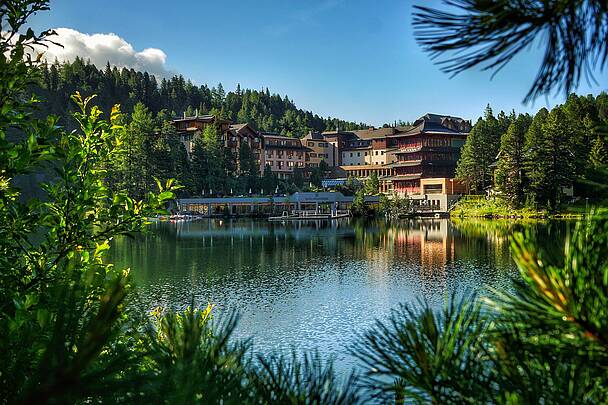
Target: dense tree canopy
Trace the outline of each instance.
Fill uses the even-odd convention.
[[[99,94],[97,101],[103,109],[108,110],[115,103],[120,104],[123,112],[132,113],[136,104],[142,103],[154,114],[164,110],[171,116],[202,114],[211,114],[229,119],[235,122],[252,124],[257,129],[292,136],[301,136],[311,130],[318,131],[330,130],[338,128],[346,130],[368,128],[367,124],[350,122],[330,117],[324,118],[305,110],[299,109],[289,97],[271,93],[267,88],[263,90],[243,90],[239,85],[235,91],[226,93],[221,83],[211,89],[206,85],[197,86],[180,75],[158,80],[154,75],[129,69],[108,65],[103,69],[99,69],[94,65],[78,57],[72,62],[47,64],[41,67],[41,80],[32,90],[46,102],[42,105],[44,113],[50,113],[68,118],[72,108],[66,101],[74,91],[79,90],[85,95]],[[66,125],[75,125],[69,120]]]
[[[565,190],[573,187],[575,196],[599,199],[604,197],[600,191],[602,162],[605,157],[604,145],[608,139],[608,122],[607,118],[608,100],[605,92],[595,97],[570,95],[563,105],[557,106],[550,111],[541,108],[533,118],[527,115],[507,115],[502,112],[495,118],[490,107],[474,126],[462,150],[456,173],[458,178],[467,184],[473,192],[486,192],[491,188],[513,207],[528,206],[532,208],[547,208],[553,211],[563,199]],[[604,174],[603,184],[607,183]]]

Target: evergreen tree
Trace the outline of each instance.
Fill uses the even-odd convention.
[[[153,145],[154,121],[152,114],[146,106],[142,103],[136,103],[131,114],[131,121],[126,130],[126,165],[123,169],[124,173],[124,179],[127,189],[132,197],[141,197],[149,190],[153,183],[152,177],[154,173],[151,169],[151,156]]]
[[[295,168],[293,171],[292,182],[297,188],[301,190],[304,186],[304,176],[301,168]]]
[[[574,179],[574,162],[575,156],[571,150],[571,136],[573,129],[570,122],[561,108],[557,107],[547,114],[541,110],[534,119],[526,136],[526,164],[528,176],[530,183],[530,188],[534,195],[535,201],[551,210],[556,210],[560,197],[562,188],[571,186]]]
[[[365,194],[370,195],[377,195],[379,192],[379,180],[376,172],[372,172],[370,176],[366,179],[364,188],[365,192]]]
[[[496,187],[500,191],[511,206],[516,208],[521,205],[524,199],[525,176],[524,169],[524,150],[525,136],[531,121],[529,115],[519,115],[509,126],[507,130],[501,138],[501,143],[498,163],[495,175]]]
[[[491,183],[491,170],[490,166],[495,160],[498,150],[500,137],[498,124],[496,119],[493,115],[491,107],[488,105],[485,110],[484,117],[479,119],[470,132],[464,145],[461,152],[461,156],[457,165],[456,173],[456,177],[466,183],[471,191],[478,192],[483,192]]]
[[[239,148],[238,159],[239,163],[238,167],[239,171],[239,179],[242,185],[242,188],[248,191],[250,189],[257,190],[259,173],[259,168],[251,148],[247,142],[241,142]]]
[[[223,148],[220,135],[216,126],[213,125],[206,126],[201,135],[207,166],[207,176],[203,182],[204,186],[215,193],[223,192],[225,187],[225,171],[222,164]]]
[[[192,192],[196,191],[192,177],[190,163],[184,145],[180,140],[174,125],[170,122],[160,120],[159,124],[161,127],[156,141],[152,159],[151,167],[155,177],[160,180],[163,184],[170,179],[175,179],[179,185],[183,187],[178,193],[180,195],[188,195]],[[159,114],[157,119],[163,115]]]
[[[534,117],[526,134],[525,139],[525,143],[524,168],[528,178],[528,186],[527,190],[529,201],[535,204],[546,198],[543,194],[543,178],[544,162],[541,160],[545,158],[543,151],[544,136],[542,128],[546,120],[549,113],[546,108],[541,108]]]
[[[595,99],[571,94],[568,97],[562,108],[571,125],[571,132],[570,136],[571,142],[571,150],[574,154],[574,165],[575,175],[579,176],[583,175],[587,164],[587,157],[591,148],[591,144],[595,138],[596,127],[599,122]]]
[[[608,153],[606,149],[605,145],[601,138],[598,136],[593,142],[590,153],[589,152],[588,163],[592,169],[601,169],[605,167],[608,163]]]
[[[278,185],[278,179],[275,173],[272,172],[271,166],[267,164],[264,168],[263,176],[261,181],[261,185],[265,193],[269,195],[274,194]]]
[[[191,163],[190,161],[191,173],[195,190],[195,195],[202,195],[208,193],[209,191],[208,185],[206,180],[209,173],[209,161],[204,143],[202,137],[196,137],[194,140],[194,144],[191,156]]]

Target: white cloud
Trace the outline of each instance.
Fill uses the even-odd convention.
[[[159,48],[147,48],[137,52],[130,43],[114,33],[98,33],[89,35],[69,28],[55,28],[57,35],[49,39],[60,44],[64,47],[50,44],[48,48],[39,48],[38,51],[43,52],[44,58],[51,63],[56,59],[61,62],[74,60],[77,56],[89,61],[102,69],[108,62],[112,65],[143,71],[162,77],[174,74],[166,66],[167,55]]]

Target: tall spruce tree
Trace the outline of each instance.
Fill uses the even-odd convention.
[[[252,150],[250,146],[247,142],[241,142],[238,155],[239,167],[239,181],[242,187],[245,191],[257,189],[258,184],[257,180],[259,176],[259,168]]]
[[[209,171],[209,161],[204,143],[203,138],[199,136],[194,139],[194,144],[191,156],[190,166],[192,178],[195,190],[194,195],[203,195],[209,192],[208,185],[206,181]]]
[[[153,183],[152,177],[154,174],[151,168],[151,154],[154,141],[153,136],[155,123],[152,114],[146,106],[142,103],[136,103],[133,108],[133,112],[131,115],[131,121],[126,131],[126,144],[127,148],[125,173],[124,177],[127,189],[132,197],[141,197],[150,190]]]
[[[527,174],[528,180],[527,191],[528,197],[526,202],[530,205],[537,206],[541,201],[545,200],[545,196],[543,192],[543,182],[544,178],[543,173],[544,167],[546,163],[543,159],[545,159],[544,146],[544,134],[542,128],[547,118],[549,111],[545,108],[541,108],[534,117],[526,133],[525,138],[524,169]]]
[[[261,186],[265,193],[269,195],[275,193],[276,189],[278,185],[278,179],[275,173],[272,172],[271,165],[265,165],[263,174],[261,182]]]
[[[223,151],[223,147],[218,129],[214,124],[206,126],[201,135],[206,158],[207,158],[207,177],[204,181],[206,187],[216,193],[225,191],[225,172],[222,161]]]
[[[484,117],[478,120],[467,137],[467,141],[463,147],[456,171],[457,178],[465,182],[470,190],[476,192],[483,192],[491,183],[491,170],[490,165],[494,162],[498,152],[500,135],[498,123],[489,104],[485,109]]]
[[[527,153],[526,164],[530,181],[530,187],[536,198],[536,202],[552,211],[556,210],[562,193],[562,188],[572,186],[574,178],[575,159],[576,157],[572,150],[572,140],[571,135],[574,130],[570,122],[561,107],[557,107],[545,116],[542,109],[534,119],[526,136]]]
[[[519,115],[509,126],[506,132],[502,135],[498,163],[496,170],[495,177],[496,187],[502,194],[511,207],[516,208],[520,206],[524,199],[525,176],[524,169],[524,150],[525,136],[531,121],[530,115]]]
[[[608,163],[608,153],[606,149],[605,145],[601,138],[598,136],[593,142],[590,153],[589,152],[588,163],[592,169],[600,169],[604,168]]]

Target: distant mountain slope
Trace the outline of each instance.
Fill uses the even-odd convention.
[[[235,91],[226,93],[221,84],[210,89],[207,85],[197,86],[180,75],[158,82],[156,77],[147,73],[113,67],[108,64],[104,69],[98,69],[95,65],[78,58],[72,62],[47,65],[42,68],[40,83],[32,90],[45,101],[42,106],[43,112],[66,116],[71,110],[70,95],[77,90],[86,95],[97,94],[98,98],[96,102],[107,112],[114,103],[119,103],[123,111],[130,113],[137,102],[142,102],[154,113],[164,110],[171,116],[180,116],[185,112],[189,115],[193,115],[197,109],[200,114],[209,113],[222,116],[235,122],[250,123],[259,130],[279,133],[292,136],[300,136],[311,130],[319,131],[332,130],[337,127],[348,130],[366,128],[367,124],[343,121],[335,118],[324,118],[310,112],[298,108],[288,97],[270,93],[268,89],[262,91],[252,90],[242,90],[239,85]],[[69,121],[63,124],[70,126]]]

